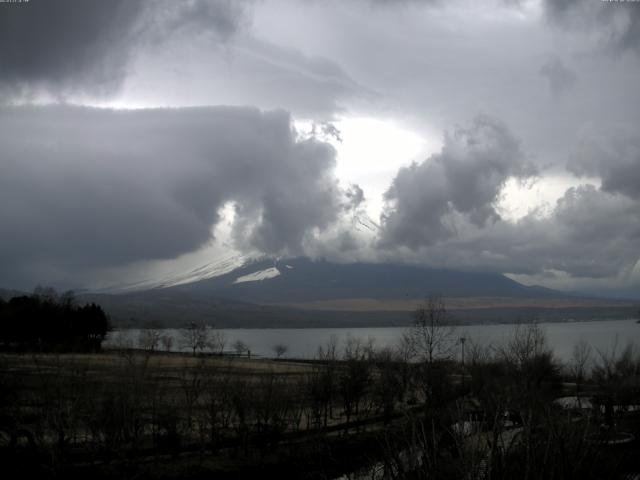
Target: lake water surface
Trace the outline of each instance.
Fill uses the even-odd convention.
[[[334,335],[337,339],[341,347],[350,336],[366,341],[370,338],[374,339],[375,345],[379,347],[396,345],[407,328],[395,327],[386,328],[319,328],[299,329],[295,328],[279,329],[218,329],[224,334],[228,351],[236,340],[240,340],[250,347],[252,355],[274,357],[272,347],[276,344],[287,345],[288,350],[285,356],[299,358],[313,358],[317,352],[318,346],[327,344]],[[549,344],[559,359],[565,361],[570,358],[574,345],[583,340],[589,343],[593,348],[604,352],[619,351],[632,341],[640,348],[640,325],[633,320],[602,321],[554,323],[539,323],[545,332]],[[455,328],[454,338],[464,337],[469,340],[485,345],[489,344],[497,346],[508,340],[513,334],[516,326],[511,324],[483,325],[460,326]],[[105,346],[115,346],[124,342],[135,346],[140,333],[136,328],[110,333]],[[162,333],[173,337],[173,350],[181,350],[179,343],[179,329],[165,329]]]

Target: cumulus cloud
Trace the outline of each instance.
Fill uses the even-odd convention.
[[[477,237],[477,244],[470,242],[478,251],[494,253],[497,266],[505,271],[530,274],[549,272],[565,272],[574,277],[600,278],[615,276],[632,268],[639,256],[637,246],[640,239],[640,211],[637,203],[623,196],[605,192],[592,185],[587,184],[568,189],[564,196],[560,198],[549,216],[542,218],[530,216],[516,223],[501,222],[500,227],[483,238]]]
[[[27,276],[47,264],[70,271],[92,267],[111,266],[144,259],[171,258],[193,250],[210,240],[212,228],[220,219],[220,208],[231,203],[235,208],[234,235],[239,247],[275,254],[298,254],[305,235],[327,227],[343,208],[343,195],[333,174],[336,152],[332,146],[313,139],[299,140],[285,111],[262,112],[253,108],[214,107],[118,111],[66,106],[42,107],[7,107],[0,109],[0,161],[3,172],[0,178],[0,223],[4,232],[0,240],[0,259],[4,281]]]
[[[142,259],[173,258],[209,241],[213,225],[238,248],[275,253],[302,253],[347,261],[364,260],[420,262],[450,268],[475,268],[528,275],[606,278],[625,272],[637,257],[640,172],[637,95],[640,8],[631,2],[495,0],[481,5],[472,1],[373,1],[336,2],[173,0],[34,0],[20,4],[0,4],[0,103],[24,103],[33,99],[133,105],[254,105],[264,109],[284,108],[306,124],[315,122],[316,130],[306,139],[292,133],[287,113],[217,108],[113,112],[61,107],[1,111],[0,200],[2,277],[16,284],[19,272],[37,279],[47,270],[53,279],[94,266],[119,265]],[[487,117],[448,131],[442,151],[399,171],[395,168],[414,157],[399,155],[374,167],[381,172],[373,183],[363,174],[357,186],[341,189],[332,174],[336,148],[350,147],[349,132],[336,129],[337,119],[361,118],[384,119],[425,137],[425,152],[441,148],[434,137],[471,111],[487,112],[509,126]],[[528,162],[536,162],[539,177],[566,178],[565,166],[577,177],[556,205],[557,190],[544,197],[550,208],[514,223],[500,218],[504,182],[537,175]],[[362,213],[380,200],[375,193],[383,189],[382,177],[391,179],[380,229]],[[355,180],[339,169],[346,185]]]
[[[431,244],[454,235],[456,231],[455,218],[460,217],[471,224],[481,227],[500,218],[495,206],[505,182],[511,177],[525,178],[534,174],[535,170],[526,160],[519,143],[501,122],[485,116],[477,117],[469,127],[458,127],[445,135],[442,151],[419,163],[415,163],[400,170],[385,195],[387,206],[382,218],[382,246],[401,245],[413,248]]]
[[[614,131],[610,129],[589,130],[580,141],[568,164],[568,169],[579,176],[595,176],[601,178],[602,190],[613,193],[619,193],[640,201],[640,138],[635,131],[630,131],[624,128],[619,128]]]
[[[535,173],[527,162],[518,142],[500,122],[486,118],[478,118],[468,127],[459,127],[445,137],[442,151],[419,164],[415,163],[399,171],[386,195],[388,205],[382,220],[378,258],[386,260],[392,258],[446,268],[477,269],[528,275],[542,275],[555,272],[578,278],[611,278],[628,275],[640,257],[640,206],[637,195],[638,141],[630,142],[606,155],[591,148],[592,160],[581,157],[581,162],[573,167],[586,174],[602,176],[602,188],[587,184],[569,188],[546,215],[541,216],[535,211],[515,222],[502,220],[494,207],[507,178],[525,179]]]
[[[388,248],[378,256],[385,260],[393,259],[446,268],[473,269],[531,276],[562,275],[571,278],[609,279],[629,275],[640,256],[637,246],[640,242],[640,209],[638,203],[625,196],[605,192],[592,185],[587,184],[570,188],[558,201],[548,216],[541,218],[532,213],[516,222],[500,220],[485,228],[472,228],[462,229],[443,240],[408,249],[402,247]]]

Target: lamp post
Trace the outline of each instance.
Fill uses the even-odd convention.
[[[461,348],[461,355],[462,375],[462,387],[464,391],[464,387],[465,373],[464,371],[465,359],[464,353],[465,355],[465,346],[466,338],[464,337],[460,337],[459,342],[460,340]]]

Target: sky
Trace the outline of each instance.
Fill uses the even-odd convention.
[[[521,282],[566,290],[640,297],[640,2],[608,2],[597,0],[350,0],[186,0],[33,0],[0,6],[0,287],[31,288],[37,284],[79,288],[103,288],[181,272],[206,264],[236,258],[308,256],[342,262],[362,261],[404,263],[464,270],[501,272]]]

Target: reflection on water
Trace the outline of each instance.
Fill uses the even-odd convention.
[[[277,344],[287,345],[286,357],[311,358],[316,354],[319,345],[323,345],[330,341],[333,336],[337,338],[340,345],[344,345],[347,338],[352,337],[366,341],[373,338],[377,347],[392,346],[398,342],[405,329],[398,327],[386,328],[336,328],[284,329],[219,329],[226,336],[226,348],[230,350],[233,343],[240,340],[250,347],[252,355],[275,357],[272,347]],[[574,345],[582,340],[586,341],[595,349],[602,351],[610,351],[615,348],[619,350],[632,341],[640,346],[640,325],[633,320],[551,323],[541,323],[550,345],[559,359],[566,360],[570,358]],[[510,338],[516,325],[503,324],[501,325],[485,325],[461,326],[456,328],[455,336],[485,345],[500,345]],[[136,344],[140,330],[132,329],[124,331],[111,333],[105,346],[113,346],[117,342],[129,341],[132,345]],[[175,329],[165,329],[161,334],[173,337],[173,350],[179,350],[179,331]]]

